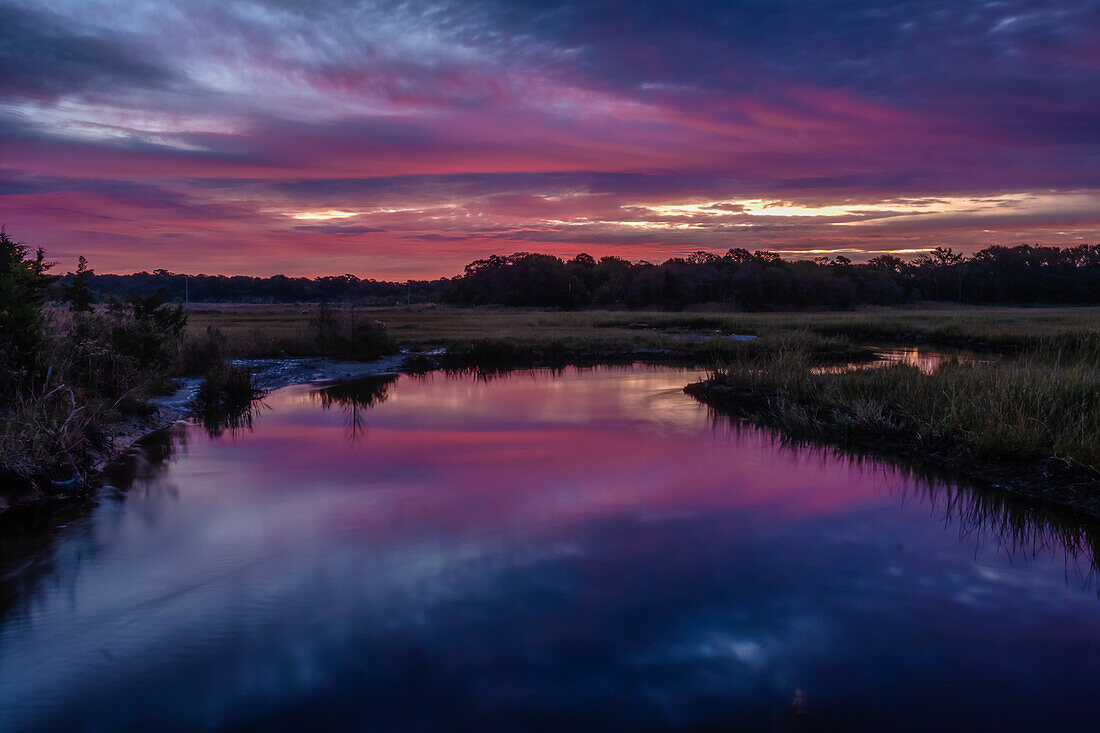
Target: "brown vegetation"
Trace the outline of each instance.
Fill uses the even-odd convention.
[[[874,370],[818,371],[804,352],[793,350],[728,360],[706,381],[686,389],[705,401],[779,429],[794,439],[823,440],[861,449],[908,454],[1000,484],[1038,498],[1100,516],[1100,366],[1093,355],[1083,356],[1080,345],[1072,349],[1055,351],[1039,346],[1005,358],[974,362],[947,361],[931,374],[903,364]]]
[[[681,313],[621,311],[560,311],[483,308],[343,308],[342,313],[355,313],[359,320],[384,322],[389,336],[404,348],[421,350],[487,341],[509,342],[529,349],[567,343],[573,351],[601,352],[678,351],[691,355],[700,351],[697,345],[713,338],[715,344],[726,342],[733,333],[770,337],[793,331],[805,331],[826,337],[861,343],[917,343],[971,347],[981,350],[1012,352],[1038,348],[1100,354],[1100,307],[1057,308],[961,307],[941,306],[917,308],[878,308],[849,312],[767,313]],[[318,351],[309,326],[317,313],[318,305],[219,305],[193,305],[188,311],[188,333],[201,333],[208,327],[216,327],[227,336],[227,352],[233,356],[313,355]]]

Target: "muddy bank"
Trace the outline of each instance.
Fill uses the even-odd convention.
[[[854,454],[921,463],[950,471],[979,485],[1006,492],[1049,509],[1095,519],[1100,518],[1100,474],[1055,458],[1025,460],[1010,456],[976,459],[948,441],[924,443],[919,436],[904,434],[870,434],[853,432],[823,419],[816,430],[792,434],[783,428],[774,417],[780,397],[714,383],[709,380],[686,385],[684,392],[722,413],[781,431],[791,440],[831,445]]]
[[[195,397],[202,380],[194,377],[176,378],[176,390],[170,394],[155,397],[147,401],[147,411],[143,414],[131,415],[114,427],[106,447],[98,451],[89,473],[64,482],[52,482],[45,488],[30,486],[0,487],[0,513],[7,513],[14,509],[86,501],[92,499],[99,477],[105,469],[145,436],[168,427],[193,415]],[[232,363],[248,368],[252,372],[254,384],[262,393],[297,384],[330,382],[397,372],[405,355],[392,355],[369,362],[338,361],[324,358],[239,359]]]

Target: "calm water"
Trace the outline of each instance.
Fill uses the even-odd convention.
[[[608,369],[518,373],[485,382],[469,377],[377,379],[324,392],[302,386],[274,392],[248,428],[211,437],[200,424],[182,427],[96,508],[43,535],[4,545],[0,639],[0,729],[268,729],[435,730],[711,729],[734,730],[1092,730],[1100,710],[1100,600],[1090,573],[1089,533],[988,497],[883,465],[859,464],[817,450],[784,448],[772,434],[718,420],[680,390],[695,375],[678,369]],[[803,691],[804,713],[790,713],[796,689]]]
[[[940,367],[950,363],[967,364],[974,364],[988,361],[988,357],[983,358],[973,351],[962,349],[945,350],[941,348],[930,348],[922,346],[885,346],[874,350],[875,359],[839,365],[816,367],[810,371],[823,374],[885,368],[900,364],[914,367],[926,374],[931,374],[937,371]]]

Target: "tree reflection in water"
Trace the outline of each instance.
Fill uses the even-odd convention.
[[[338,407],[345,412],[345,422],[350,440],[357,440],[365,431],[364,412],[384,402],[389,396],[391,387],[399,380],[399,374],[371,376],[355,380],[340,382],[309,393],[312,399],[316,400],[326,410]]]
[[[252,430],[255,417],[264,406],[262,398],[257,398],[242,406],[236,407],[227,407],[223,405],[209,407],[201,412],[197,417],[209,436],[216,438],[228,432],[231,436],[243,432],[248,432]]]

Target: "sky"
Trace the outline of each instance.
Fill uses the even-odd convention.
[[[769,249],[793,258],[843,254],[857,261],[885,252],[907,256],[940,245],[968,252],[987,245],[1029,242],[1063,245],[1100,242],[1100,0],[827,0],[496,2],[309,0],[0,0],[0,222],[14,239],[44,248],[63,272],[83,253],[97,272],[169,271],[265,275],[353,274],[385,280],[453,275],[477,257],[525,251],[661,260],[698,250]]]

